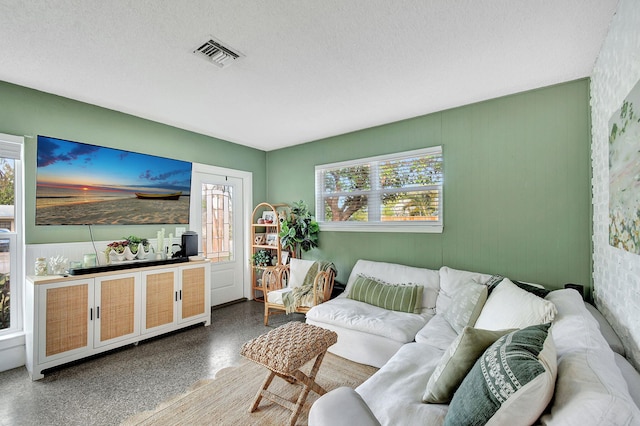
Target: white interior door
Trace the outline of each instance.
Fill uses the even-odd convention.
[[[244,192],[247,177],[238,172],[207,166],[194,164],[191,195],[192,197],[190,229],[199,234],[199,251],[211,261],[211,305],[214,306],[246,297],[245,282],[246,265],[245,256],[245,225],[243,220],[247,206],[244,200]]]

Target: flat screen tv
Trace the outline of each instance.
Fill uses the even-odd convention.
[[[188,162],[48,137],[39,135],[37,139],[36,206],[36,225],[122,225],[155,224],[188,224],[192,164]]]

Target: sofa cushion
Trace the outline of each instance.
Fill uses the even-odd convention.
[[[402,346],[390,360],[377,372],[356,389],[382,425],[402,425],[441,426],[444,420],[448,406],[443,404],[426,404],[422,402],[422,397],[428,381],[444,352],[428,344],[414,343],[409,343]]]
[[[454,340],[458,337],[458,333],[454,330],[446,319],[445,319],[443,314],[437,314],[431,318],[423,328],[419,330],[415,337],[415,341],[421,343],[427,343],[430,345],[443,351],[447,350]]]
[[[615,352],[623,356],[624,357],[626,352],[622,342],[620,338],[598,309],[594,306],[590,304],[585,302],[585,306],[589,312],[596,320],[598,324],[600,331],[610,347]]]
[[[640,411],[633,401],[629,393],[627,384],[615,362],[614,353],[598,329],[598,323],[588,311],[579,293],[569,289],[552,291],[546,298],[556,305],[558,313],[553,326],[553,337],[556,343],[558,358],[558,377],[554,402],[550,413],[541,418],[542,424],[549,425],[572,425],[581,426],[589,424],[602,424],[631,425],[640,424]]]
[[[423,285],[395,285],[384,283],[378,280],[363,275],[359,275],[352,285],[348,296],[349,298],[387,309],[395,311],[411,313],[420,313],[422,306],[422,301]]]
[[[446,403],[450,401],[454,393],[480,356],[492,344],[499,338],[513,330],[492,331],[476,329],[471,327],[465,327],[444,354],[429,380],[423,398],[424,403]]]
[[[556,359],[556,352],[553,339],[548,333],[551,323],[529,326],[521,330],[514,331],[500,338],[485,351],[475,364],[456,392],[451,402],[445,421],[445,425],[483,425],[487,424],[500,425],[532,425],[540,416],[553,396],[557,370]]]
[[[405,343],[413,341],[417,332],[423,327],[431,317],[423,314],[415,314],[393,311],[347,298],[336,298],[323,303],[312,308],[307,314],[307,319],[311,319],[316,324],[324,323],[384,337],[398,342]]]
[[[384,282],[396,284],[409,284],[422,285],[424,288],[423,293],[422,314],[435,314],[436,300],[438,298],[439,284],[439,271],[391,263],[363,260],[361,259],[356,262],[351,272],[344,291],[339,297],[347,297],[350,291],[352,285],[360,274],[375,278]]]
[[[487,286],[470,282],[456,292],[448,309],[443,313],[444,317],[450,324],[454,330],[459,333],[467,326],[473,326],[479,316],[487,298],[488,292]]]
[[[447,311],[452,302],[453,298],[457,292],[465,287],[468,283],[472,282],[478,284],[485,284],[491,277],[491,275],[454,269],[445,266],[439,269],[440,283],[440,289],[436,303],[436,313],[443,313]]]
[[[512,328],[523,328],[534,325],[550,322],[554,319],[556,312],[555,306],[550,302],[519,288],[506,277],[497,285],[488,298],[475,324],[476,328],[492,330],[498,330]]]

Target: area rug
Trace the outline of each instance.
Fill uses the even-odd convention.
[[[139,413],[121,423],[126,426],[141,425],[283,425],[287,423],[292,412],[263,398],[256,412],[249,413],[249,408],[268,373],[268,369],[249,361],[238,366],[220,370],[214,379],[201,381],[195,384],[184,394],[162,403],[153,411]],[[315,381],[327,391],[343,386],[357,387],[375,372],[377,368],[358,364],[327,352]],[[276,377],[268,389],[294,402],[301,388]],[[319,396],[311,391],[296,424],[306,426],[310,407]],[[311,361],[302,368],[303,372],[308,373],[312,366]]]

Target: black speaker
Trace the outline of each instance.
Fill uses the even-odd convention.
[[[193,256],[197,256],[198,252],[198,234],[193,231],[188,231],[183,233],[181,238],[182,254],[185,257]]]

